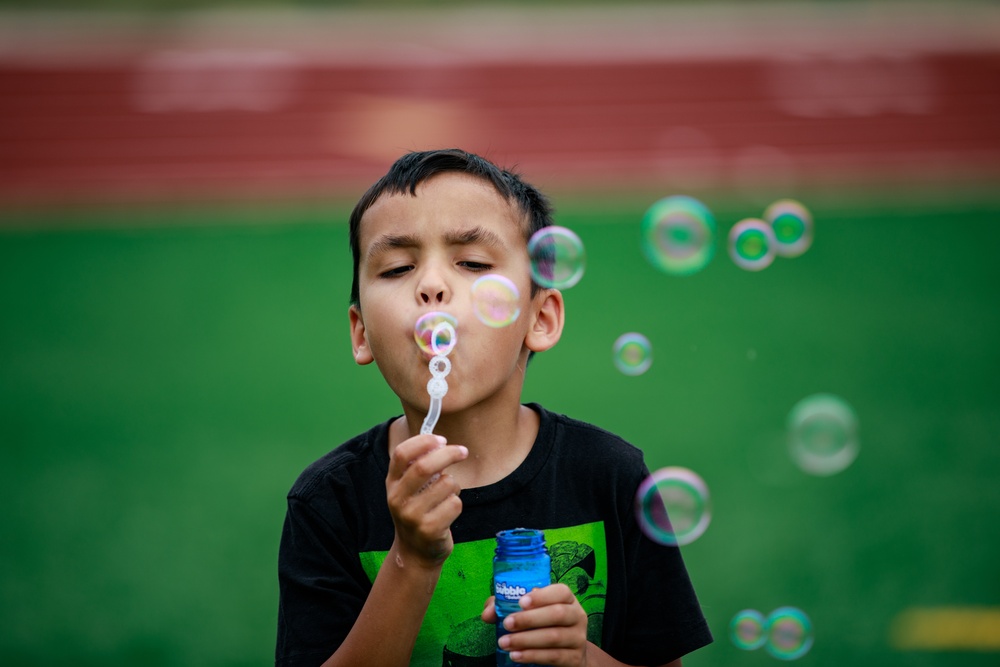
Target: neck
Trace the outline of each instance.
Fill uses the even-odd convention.
[[[433,432],[445,437],[449,444],[464,445],[469,449],[469,458],[449,467],[447,472],[455,477],[462,488],[473,488],[495,483],[513,472],[524,460],[530,451],[538,432],[539,418],[535,411],[516,402],[498,401],[496,406],[478,405],[473,409],[452,413],[442,414]],[[425,414],[404,407],[404,415],[390,426],[389,441],[390,454],[399,443],[418,434]]]

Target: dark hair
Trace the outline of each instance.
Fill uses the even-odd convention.
[[[446,172],[455,172],[468,174],[489,182],[501,196],[515,206],[525,215],[523,227],[526,242],[536,232],[544,227],[553,225],[552,208],[546,196],[515,173],[500,167],[481,157],[458,148],[409,153],[398,159],[390,168],[388,172],[369,188],[357,203],[350,216],[349,235],[353,261],[353,273],[350,303],[355,306],[359,305],[359,263],[360,259],[359,236],[360,223],[364,214],[381,195],[407,194],[415,195],[418,185],[435,175]],[[532,297],[539,291],[538,285],[532,282]]]

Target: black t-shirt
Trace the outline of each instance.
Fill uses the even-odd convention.
[[[444,565],[412,655],[412,666],[495,665],[495,627],[479,620],[485,600],[492,592],[492,559],[497,531],[518,527],[543,529],[552,562],[552,581],[569,584],[589,616],[588,638],[621,662],[633,665],[662,665],[713,641],[678,549],[653,542],[642,534],[634,512],[635,492],[648,473],[641,451],[611,433],[531,404],[540,417],[539,433],[528,456],[513,473],[493,485],[461,490],[463,511],[451,526],[455,547]],[[352,439],[309,466],[291,488],[279,553],[280,595],[276,665],[284,667],[320,665],[338,648],[356,620],[395,534],[385,495],[389,420]]]

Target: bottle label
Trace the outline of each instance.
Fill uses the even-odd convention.
[[[495,591],[496,597],[508,601],[515,601],[527,593],[527,591],[523,586],[515,585],[510,585],[505,582],[495,582]]]

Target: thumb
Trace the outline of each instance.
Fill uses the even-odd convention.
[[[485,604],[484,609],[481,615],[482,620],[487,623],[496,624],[498,619],[496,614],[495,605],[495,597],[490,595]]]

